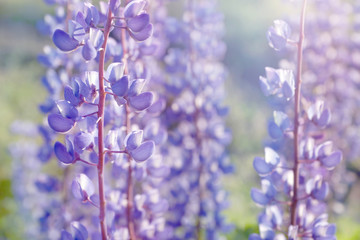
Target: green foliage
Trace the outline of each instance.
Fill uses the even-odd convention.
[[[227,236],[228,238],[228,240],[243,240],[248,239],[248,236],[253,233],[258,233],[258,227],[255,223],[254,225],[246,225],[242,228],[237,226],[233,232]]]
[[[360,227],[359,229],[360,223],[358,222],[353,221],[355,220],[344,216],[337,221],[337,235],[338,239],[343,240],[341,239],[348,240],[359,240],[360,238]]]

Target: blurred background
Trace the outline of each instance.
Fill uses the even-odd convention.
[[[261,210],[250,200],[250,189],[255,186],[259,186],[259,179],[252,167],[253,156],[259,156],[263,154],[263,141],[267,137],[266,126],[267,119],[271,114],[271,110],[261,92],[258,83],[258,76],[264,74],[264,66],[276,67],[280,58],[267,44],[266,32],[274,19],[280,18],[287,13],[287,8],[281,0],[219,0],[221,10],[225,16],[226,32],[225,39],[228,49],[225,62],[229,72],[229,77],[226,84],[227,94],[226,103],[231,109],[227,122],[233,133],[233,142],[230,148],[232,160],[236,167],[236,173],[224,179],[224,184],[230,194],[231,207],[225,213],[230,221],[236,226],[236,230],[227,239],[247,239],[248,234],[257,231],[256,214]],[[45,98],[45,90],[41,88],[40,79],[45,70],[37,62],[36,58],[45,44],[50,44],[50,40],[39,35],[36,29],[36,22],[46,14],[54,11],[40,0],[0,0],[0,240],[7,239],[24,239],[22,235],[22,227],[25,223],[21,220],[21,216],[17,209],[11,190],[12,178],[12,162],[7,150],[8,144],[17,140],[9,131],[10,124],[17,119],[39,122],[42,118],[36,106]],[[349,202],[346,212],[339,217],[333,217],[330,221],[338,223],[338,240],[360,240],[360,210],[357,204],[360,195],[360,191],[355,191]]]

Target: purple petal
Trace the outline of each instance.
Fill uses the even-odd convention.
[[[276,125],[280,127],[283,131],[291,128],[291,123],[288,117],[284,112],[278,111],[274,111],[273,116],[274,114],[274,121],[276,124]]]
[[[53,151],[53,146],[49,144],[47,144],[43,146],[39,149],[37,156],[41,162],[42,161],[44,163],[48,162],[51,159]]]
[[[85,17],[82,12],[78,12],[75,19],[77,23],[79,23],[83,28],[87,28],[87,24],[85,20]]]
[[[111,63],[108,67],[106,73],[106,77],[108,81],[113,82],[117,81],[118,80],[123,77],[124,69],[124,64],[119,62],[115,62],[117,63]]]
[[[87,61],[89,61],[93,59],[97,56],[97,52],[95,48],[90,42],[89,40],[86,40],[85,44],[82,49],[82,54],[83,58]]]
[[[94,186],[91,180],[84,174],[81,174],[77,177],[76,177],[72,183],[72,187],[71,185],[73,196],[78,199],[83,201],[87,201],[90,196],[94,194],[95,191]]]
[[[167,200],[163,199],[159,200],[158,202],[154,203],[150,203],[148,207],[151,211],[151,212],[155,214],[160,213],[166,212],[168,210],[169,206],[169,204]]]
[[[94,194],[90,196],[90,200],[97,206],[101,205],[100,204],[99,194],[98,196],[98,194]]]
[[[73,196],[77,199],[82,200],[80,201],[85,201],[87,200],[87,196],[86,195],[84,200],[84,195],[81,188],[79,181],[74,180],[72,183],[71,188]]]
[[[158,178],[164,178],[170,174],[170,168],[167,166],[153,167],[155,166],[149,166],[147,169],[148,173],[153,177]]]
[[[274,166],[275,166],[280,162],[280,158],[279,156],[272,148],[266,147],[265,150],[265,159],[266,163],[270,164]]]
[[[132,97],[129,98],[129,104],[134,108],[137,110],[141,111],[146,109],[147,108],[152,104],[153,98],[153,94],[150,92],[145,92],[136,96]]]
[[[339,164],[341,162],[342,158],[342,152],[340,151],[336,151],[334,152],[328,156],[320,160],[323,165],[327,168],[332,168]]]
[[[259,78],[260,83],[260,87],[262,91],[265,96],[268,96],[272,94],[272,90],[269,84],[268,85],[268,81],[267,78],[262,77],[261,75]]]
[[[260,236],[257,234],[254,233],[250,235],[248,240],[262,240]]]
[[[75,234],[74,239],[79,240],[87,240],[88,236],[88,232],[85,226],[84,227],[81,223],[77,222],[72,222],[71,225],[74,230]]]
[[[102,31],[98,29],[91,28],[90,31],[90,36],[89,40],[94,48],[98,50],[102,45],[104,41],[104,35]]]
[[[53,66],[51,61],[47,55],[38,55],[37,59],[40,64],[44,65],[44,66],[49,68]]]
[[[135,79],[131,84],[129,88],[128,95],[130,97],[134,96],[139,95],[143,88],[145,83],[145,80],[143,79]]]
[[[166,106],[166,100],[163,98],[159,98],[157,101],[148,108],[148,112],[153,113],[159,113],[165,110]]]
[[[289,240],[296,240],[298,235],[298,226],[296,225],[290,225],[288,229],[288,232]]]
[[[73,239],[72,235],[68,232],[64,230],[62,230],[61,233],[60,240],[73,240]]]
[[[111,10],[113,13],[117,11],[116,10],[120,7],[121,3],[121,1],[119,0],[110,0],[109,6]]]
[[[74,151],[74,147],[72,141],[71,141],[69,136],[66,136],[65,141],[66,148],[68,153],[71,153],[69,154],[73,156],[75,155]]]
[[[135,32],[129,31],[130,36],[136,40],[139,41],[144,41],[150,37],[152,36],[153,32],[153,26],[151,23],[149,24],[139,32]]]
[[[73,89],[69,86],[67,86],[69,85],[65,86],[64,91],[64,97],[66,101],[70,102],[73,106],[77,106],[80,102],[80,99],[79,98],[75,96]]]
[[[278,139],[282,137],[283,135],[283,133],[279,126],[274,122],[272,121],[270,121],[268,125],[268,130],[270,137],[274,139]]]
[[[74,139],[74,145],[76,150],[80,152],[83,150],[85,150],[93,141],[93,136],[90,134],[85,132],[81,132],[77,134]]]
[[[315,182],[315,186],[311,193],[312,196],[316,199],[322,201],[325,199],[328,193],[329,189],[328,183],[322,180],[319,180]]]
[[[284,95],[286,99],[290,99],[294,96],[295,90],[296,89],[292,86],[290,86],[290,84],[286,81],[285,81],[282,87],[282,90]]]
[[[83,4],[87,7],[86,16],[85,20],[88,25],[96,26],[98,24],[100,16],[98,11],[96,7],[89,3],[88,3]]]
[[[57,101],[57,106],[62,116],[67,118],[75,120],[77,118],[78,114],[78,110],[72,105],[68,102],[63,100]]]
[[[321,114],[319,118],[318,119],[314,119],[314,123],[320,127],[322,127],[322,128],[327,126],[330,122],[331,118],[331,113],[329,109],[325,109]]]
[[[281,50],[285,47],[286,47],[287,40],[290,36],[291,34],[291,30],[289,26],[285,21],[279,20],[275,20],[274,22],[274,26],[271,26],[268,32],[267,38],[268,36],[269,45],[276,50]]]
[[[254,188],[252,188],[251,191],[251,197],[254,202],[261,205],[265,205],[268,204],[269,200],[267,196],[258,189]]]
[[[124,14],[125,18],[132,18],[138,15],[144,8],[146,4],[146,1],[144,0],[134,0],[127,4],[124,10]]]
[[[130,28],[131,31],[135,32],[139,32],[145,28],[150,22],[150,19],[149,14],[145,13],[143,13],[139,15],[134,17],[127,20],[127,27]]]
[[[142,162],[150,158],[154,151],[155,147],[155,145],[153,141],[147,141],[143,143],[139,146],[139,147],[132,151],[130,153],[133,159],[138,162]]]
[[[128,76],[126,75],[125,75],[117,81],[111,84],[111,88],[114,94],[121,97],[125,95],[126,94],[128,90],[129,84]]]
[[[143,131],[141,130],[137,131],[134,131],[129,134],[125,139],[126,145],[126,149],[129,151],[131,151],[139,147],[143,139]]]
[[[280,69],[276,69],[269,67],[265,67],[266,77],[266,78],[269,82],[272,85],[278,87],[281,82],[280,77],[281,72],[287,70]]]
[[[48,123],[51,128],[55,131],[64,133],[68,131],[74,126],[75,123],[76,122],[71,119],[66,118],[59,114],[51,113],[53,114],[49,114],[48,119]]]
[[[315,154],[317,159],[321,159],[326,157],[330,155],[332,153],[333,143],[331,141],[327,141],[317,146],[317,148],[315,150]]]
[[[261,235],[262,239],[267,240],[271,240],[269,239],[274,240],[275,238],[275,231],[271,228],[273,227],[264,224],[260,224],[259,227],[260,233],[260,237]]]
[[[263,179],[261,182],[262,190],[268,198],[269,200],[275,197],[277,193],[276,189],[275,188],[272,183],[268,180],[267,179]]]
[[[122,97],[115,97],[115,100],[118,105],[119,106],[123,105],[127,103],[126,99],[125,99]]]
[[[334,224],[329,224],[326,231],[326,235],[329,236],[335,236],[336,232],[336,225]]]
[[[35,185],[40,192],[48,193],[57,191],[59,188],[59,181],[54,177],[47,175],[40,175],[35,182]]]
[[[305,141],[301,142],[300,147],[300,155],[304,157],[306,159],[314,159],[315,153],[315,140],[313,138],[309,138]]]
[[[141,45],[140,47],[140,51],[142,55],[154,55],[156,50],[160,49],[158,45],[152,44],[150,45]]]
[[[156,145],[160,145],[164,143],[166,140],[168,136],[168,134],[166,130],[165,129],[158,126],[154,129],[150,128],[155,126],[153,125],[149,125],[152,127],[146,128],[146,130],[145,135],[147,139],[153,140]]]
[[[62,30],[58,29],[54,31],[53,37],[53,41],[56,46],[57,47],[61,50],[66,52],[71,51],[75,49],[79,46],[79,42],[76,40],[72,38],[65,32]]]
[[[273,169],[274,167],[271,165],[265,162],[265,159],[260,157],[255,157],[253,162],[253,166],[256,171],[260,174],[266,174],[270,173]]]
[[[275,29],[272,27],[270,27],[267,37],[269,42],[270,47],[274,48],[275,50],[279,51],[285,48],[286,47],[287,39],[286,39],[282,36],[277,34]]]
[[[69,164],[73,163],[74,159],[74,156],[70,153],[69,153],[67,149],[62,143],[58,142],[56,142],[54,146],[54,152],[56,156],[59,160],[61,162],[65,164]]]
[[[95,192],[94,186],[91,180],[84,174],[80,174],[78,178],[79,180],[80,185],[83,191],[86,191],[89,196],[93,195]]]

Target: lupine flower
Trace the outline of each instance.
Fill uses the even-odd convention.
[[[98,7],[88,2],[76,1],[50,0],[45,3],[56,5],[55,16],[46,16],[44,21],[38,25],[42,32],[53,39],[53,45],[45,47],[38,60],[47,70],[42,82],[48,92],[48,97],[40,106],[40,110],[47,116],[45,120],[33,134],[42,137],[42,145],[23,150],[22,156],[17,156],[20,147],[14,147],[14,157],[24,164],[25,155],[34,162],[34,171],[18,179],[20,185],[26,183],[34,187],[27,192],[19,191],[19,200],[32,199],[30,206],[39,212],[34,216],[35,224],[29,226],[31,238],[60,239],[181,239],[195,238],[218,239],[221,234],[231,230],[221,212],[228,206],[227,195],[220,183],[221,175],[233,172],[225,147],[231,142],[231,134],[224,124],[224,118],[228,111],[222,104],[223,94],[223,82],[226,76],[226,72],[221,62],[226,48],[221,39],[223,32],[223,17],[216,9],[216,1],[199,1],[185,4],[183,21],[169,18],[166,13],[166,0],[149,1],[144,0],[100,2]],[[277,86],[286,98],[293,96],[293,82],[286,81]],[[56,174],[41,173],[44,164],[51,164]],[[16,174],[21,175],[23,169],[19,168]],[[270,185],[264,181],[265,188]],[[32,198],[39,198],[38,203]]]
[[[222,33],[222,16],[216,10],[216,1],[194,1],[185,5],[184,21],[180,21],[173,19],[167,20],[167,31],[170,49],[164,57],[166,74],[170,77],[171,81],[165,83],[165,90],[164,94],[167,98],[169,107],[165,110],[164,121],[168,126],[169,141],[164,149],[165,159],[170,168],[170,174],[167,179],[168,183],[165,189],[169,202],[169,214],[166,225],[169,230],[167,239],[188,239],[193,238],[218,239],[220,232],[228,232],[231,228],[221,215],[221,211],[227,207],[226,193],[219,184],[219,180],[222,175],[231,172],[232,168],[228,162],[225,147],[230,141],[231,135],[224,125],[221,104],[223,83],[225,76],[224,69],[219,61],[223,56],[224,52],[214,50],[224,49],[219,37]],[[212,49],[203,43],[213,43]],[[173,37],[174,33],[178,37]]]
[[[46,46],[44,55],[39,56],[39,61],[49,69],[42,81],[49,92],[49,97],[39,108],[48,115],[45,126],[41,126],[36,134],[42,134],[45,143],[43,147],[36,148],[43,162],[49,161],[53,153],[63,169],[63,175],[59,177],[45,175],[32,181],[40,193],[53,193],[57,201],[43,207],[44,214],[39,217],[40,230],[45,237],[51,239],[86,239],[91,236],[96,239],[117,236],[146,237],[150,239],[163,230],[161,220],[163,212],[167,210],[166,201],[144,181],[146,165],[136,165],[148,160],[153,163],[150,171],[158,180],[166,176],[161,173],[162,166],[150,159],[155,151],[154,137],[157,146],[166,140],[157,140],[157,132],[149,136],[150,130],[143,138],[143,131],[139,127],[146,128],[147,124],[140,122],[146,110],[152,106],[156,93],[145,90],[148,83],[148,77],[139,73],[132,62],[141,63],[143,55],[133,55],[140,47],[139,41],[150,40],[153,30],[148,12],[145,8],[147,1],[133,1],[126,3],[111,0],[108,4],[102,2],[99,9],[90,3],[81,3],[76,1],[62,2],[50,2],[58,5],[59,12],[65,9],[67,15],[55,18],[48,16],[43,23],[39,25],[45,34],[51,35],[57,50]],[[135,194],[131,191],[135,180],[143,185],[143,190]],[[121,19],[126,19],[125,35],[120,36],[123,29],[118,24]],[[134,200],[141,196],[146,200],[144,204],[136,205]],[[123,169],[122,176],[108,172],[111,168],[115,170]],[[100,182],[96,180],[96,166],[101,169]],[[98,68],[111,61],[106,70]],[[156,116],[149,113],[146,118],[150,120]],[[49,144],[58,140],[52,149]],[[100,215],[94,223],[97,213],[100,208]],[[119,215],[128,216],[120,221]],[[153,107],[152,112],[156,113],[158,107]],[[105,198],[109,207],[105,208]],[[52,224],[55,218],[58,225]],[[126,186],[119,187],[124,181]],[[105,217],[110,222],[105,224]],[[126,206],[121,204],[127,200]],[[109,37],[110,30],[114,33]],[[57,215],[62,210],[64,214]],[[153,198],[154,193],[159,197]],[[162,208],[156,207],[160,204]]]
[[[330,111],[326,103],[311,92],[307,93],[306,89],[300,90],[302,86],[307,84],[302,72],[304,32],[304,26],[306,22],[306,14],[307,0],[303,1],[298,41],[292,40],[290,28],[286,22],[279,20],[274,22],[275,26],[270,28],[268,34],[269,45],[276,50],[283,50],[289,45],[297,45],[296,81],[292,69],[280,69],[266,68],[266,77],[260,77],[261,89],[265,95],[277,99],[276,103],[282,111],[274,111],[274,119],[269,122],[268,127],[269,134],[272,139],[269,146],[265,147],[265,158],[255,157],[253,164],[255,169],[261,177],[261,190],[255,188],[251,189],[251,196],[254,202],[265,208],[258,218],[260,234],[253,234],[249,236],[249,240],[298,239],[335,239],[335,229],[331,227],[327,228],[326,208],[325,200],[329,191],[328,177],[335,166],[339,164],[342,158],[342,153],[334,149],[331,141],[324,141],[324,136],[318,132],[330,125],[331,117]],[[324,228],[319,228],[319,220]]]
[[[359,63],[357,56],[358,39],[355,37],[358,27],[358,23],[355,19],[358,14],[358,3],[352,3],[333,0],[328,2],[318,1],[314,2],[312,6],[315,10],[309,14],[309,20],[307,25],[308,33],[311,37],[308,40],[304,50],[304,75],[309,81],[305,82],[306,88],[312,89],[315,94],[321,97],[326,107],[337,110],[331,112],[331,119],[329,127],[326,131],[329,138],[341,149],[345,163],[336,168],[330,179],[331,183],[330,186],[332,197],[329,204],[336,215],[344,212],[346,202],[357,175],[358,170],[355,166],[359,155],[358,148],[358,115],[357,111],[358,99],[358,90],[357,75]],[[339,21],[332,21],[337,18]]]

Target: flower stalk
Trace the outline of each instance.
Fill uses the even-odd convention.
[[[303,44],[305,37],[304,31],[305,29],[305,17],[307,4],[307,0],[304,0],[303,2],[300,21],[300,26],[299,39],[297,45],[297,71],[295,91],[295,98],[294,107],[295,111],[294,116],[294,167],[293,171],[294,181],[292,201],[291,208],[290,213],[291,211],[291,225],[296,225],[296,211],[298,200],[299,176],[299,137],[300,139],[299,132],[300,126],[299,122],[299,117],[301,109],[300,105],[301,93],[301,89],[302,77],[301,77],[303,61]]]
[[[102,47],[100,51],[99,64],[99,93],[98,116],[98,155],[99,159],[97,168],[98,172],[98,180],[99,194],[100,208],[99,221],[100,219],[101,232],[102,240],[107,240],[107,230],[105,218],[106,216],[106,205],[104,187],[104,118],[105,98],[106,96],[104,84],[104,69],[105,57],[107,42],[109,35],[111,27],[112,17],[112,13],[109,7],[107,15],[107,19],[104,31],[104,41]]]

